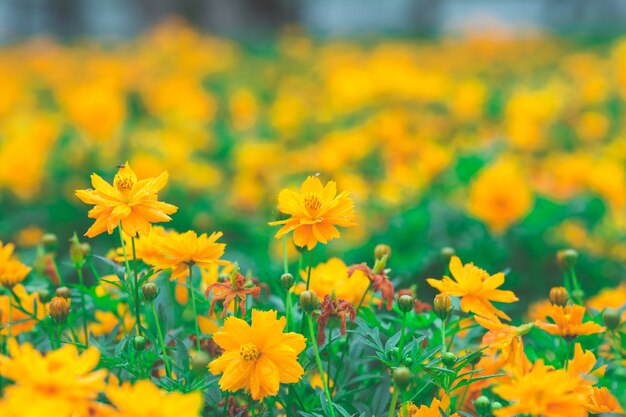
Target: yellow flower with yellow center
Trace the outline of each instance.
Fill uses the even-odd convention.
[[[200,417],[203,403],[202,394],[198,391],[185,394],[176,392],[172,393],[163,391],[147,380],[141,380],[132,385],[128,382],[118,387],[112,387],[108,389],[106,393],[108,398],[119,413],[119,416],[130,417]]]
[[[169,175],[165,172],[155,178],[149,178],[138,181],[137,176],[127,163],[120,166],[112,185],[96,174],[92,174],[91,179],[94,190],[76,190],[75,194],[83,203],[95,205],[89,212],[88,216],[96,220],[84,235],[94,237],[106,231],[110,234],[121,224],[123,231],[128,235],[134,237],[138,234],[147,235],[150,230],[151,223],[158,222],[166,222],[172,219],[168,216],[178,211],[176,206],[159,201],[157,193],[166,185]]]
[[[577,305],[560,306],[556,305],[552,305],[547,316],[552,318],[553,323],[541,320],[537,320],[535,323],[536,326],[553,335],[559,335],[566,339],[570,340],[578,336],[587,335],[604,332],[606,328],[590,321],[584,322],[585,307]]]
[[[337,187],[335,181],[329,181],[324,187],[318,177],[309,176],[302,185],[299,193],[284,188],[279,194],[279,211],[292,216],[285,220],[270,222],[269,226],[283,225],[275,235],[277,239],[292,231],[295,244],[300,247],[307,247],[310,251],[319,243],[325,244],[329,241],[340,236],[337,226],[350,227],[357,225],[354,221],[356,216],[354,208],[354,201],[349,197],[347,192],[337,193]]]
[[[286,384],[298,382],[302,377],[304,370],[298,362],[298,356],[305,348],[305,339],[302,335],[295,333],[282,333],[286,323],[284,316],[278,319],[276,311],[266,311],[252,310],[252,325],[231,315],[227,318],[222,329],[213,335],[213,339],[225,352],[209,364],[209,370],[215,375],[221,374],[219,385],[222,390],[234,392],[243,389],[251,395],[253,399],[258,400],[277,394],[281,383]]]

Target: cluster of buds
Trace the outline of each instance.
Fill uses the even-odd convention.
[[[213,315],[216,304],[219,300],[223,300],[223,311],[221,317],[225,316],[231,302],[239,300],[239,305],[242,316],[245,316],[248,295],[256,297],[260,294],[261,288],[255,285],[252,281],[247,279],[240,273],[237,264],[229,277],[223,277],[221,282],[219,281],[208,286],[205,297],[210,298],[211,292],[213,297],[210,308],[209,315]]]
[[[474,401],[474,406],[479,417],[487,416],[491,416],[495,411],[500,409],[503,407],[501,403],[496,401],[490,401],[488,397],[483,395],[479,397]]]
[[[322,345],[326,341],[325,326],[332,320],[339,320],[340,324],[340,332],[342,336],[345,336],[347,328],[347,319],[349,318],[351,322],[354,322],[356,318],[356,309],[349,301],[336,298],[334,291],[331,296],[326,295],[320,306],[320,313],[316,320],[318,324],[318,332],[317,339],[318,345]]]
[[[56,324],[65,324],[69,315],[71,308],[71,300],[67,297],[60,296],[56,295],[50,302],[49,307],[50,316]]]

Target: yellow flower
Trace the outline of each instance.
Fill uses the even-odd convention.
[[[514,163],[507,161],[501,161],[484,169],[470,186],[469,210],[471,214],[487,224],[490,230],[495,233],[502,233],[528,213],[531,208],[533,199],[531,190]]]
[[[234,392],[243,389],[250,393],[253,399],[257,400],[277,394],[280,383],[297,383],[301,378],[304,371],[298,361],[298,356],[305,348],[305,339],[302,335],[295,333],[282,333],[286,323],[284,316],[278,319],[275,311],[265,311],[252,310],[252,326],[238,318],[231,316],[227,318],[222,329],[213,335],[213,339],[225,352],[209,364],[209,370],[215,375],[222,373],[219,383],[221,390]]]
[[[104,379],[106,375],[106,370],[94,370],[98,363],[101,354],[96,348],[89,348],[80,355],[75,345],[66,345],[56,350],[50,352],[45,356],[28,343],[20,346],[14,339],[10,339],[8,344],[9,356],[0,355],[0,374],[15,383],[5,391],[7,396],[28,393],[31,398],[37,398],[49,401],[55,399],[71,405],[72,409],[80,414],[85,412],[91,401],[96,399],[98,395],[105,387]]]
[[[531,370],[524,374],[516,374],[510,379],[493,388],[493,392],[512,404],[495,412],[496,417],[506,417],[524,415],[548,417],[581,417],[586,416],[584,397],[576,392],[579,381],[573,378],[564,370],[554,370],[544,365],[542,361],[538,361],[533,366]]]
[[[161,390],[147,380],[141,380],[132,385],[129,383],[125,383],[119,387],[112,387],[107,390],[107,396],[113,405],[119,412],[119,416],[130,417],[200,417],[203,402],[201,393],[197,391],[185,394],[181,393],[169,393]]]
[[[120,340],[135,324],[135,318],[133,314],[129,309],[128,305],[120,303],[117,307],[117,314],[111,311],[96,310],[94,314],[95,318],[94,322],[89,324],[89,331],[96,337],[111,334],[119,324],[115,338],[115,340]]]
[[[430,406],[423,405],[417,406],[413,402],[408,402],[402,405],[401,410],[397,417],[402,417],[405,410],[408,417],[439,417],[442,415],[439,409],[447,410],[450,405],[450,401],[449,396],[443,395],[441,400],[434,398],[433,399]],[[455,413],[448,415],[451,417],[459,417],[459,413]]]
[[[578,336],[587,335],[603,332],[607,329],[593,322],[583,322],[585,311],[585,307],[577,305],[560,306],[556,305],[552,305],[547,317],[551,317],[554,323],[538,320],[535,323],[536,326],[553,335],[559,335],[566,339],[572,339]]]
[[[1,285],[7,288],[11,288],[23,281],[31,270],[31,268],[23,264],[13,256],[14,245],[10,243],[4,245],[0,241],[0,285]]]
[[[195,231],[188,231],[184,233],[169,232],[163,235],[156,241],[156,247],[161,255],[148,261],[158,270],[162,270],[173,268],[170,278],[172,280],[187,276],[189,265],[196,265],[200,268],[208,268],[214,264],[223,265],[229,265],[228,261],[218,259],[224,254],[226,244],[216,242],[222,236],[222,232],[215,232],[210,235],[204,233],[198,236]]]
[[[10,295],[0,295],[0,323],[2,324],[0,334],[5,336],[10,335],[15,336],[24,332],[29,332],[37,325],[38,321],[44,319],[46,314],[45,309],[39,298],[39,295],[36,291],[29,295],[23,285],[19,284],[13,287],[12,291],[19,303]],[[22,309],[16,307],[20,304]]]
[[[275,235],[277,239],[294,230],[293,238],[296,245],[300,247],[306,246],[310,251],[320,242],[325,244],[329,241],[340,236],[337,226],[350,227],[357,225],[354,221],[356,214],[354,208],[354,201],[348,197],[348,192],[343,192],[337,195],[337,189],[335,181],[330,181],[323,187],[319,177],[309,176],[302,185],[299,193],[284,188],[279,194],[279,209],[282,213],[289,214],[290,218],[285,220],[270,222],[269,226],[284,225]]]
[[[134,237],[138,234],[147,235],[150,230],[150,224],[156,222],[166,222],[172,220],[168,215],[176,212],[178,208],[173,205],[158,201],[158,192],[166,185],[168,178],[167,171],[155,178],[149,178],[138,181],[136,175],[127,162],[126,164],[120,166],[112,185],[96,174],[92,174],[91,179],[94,190],[76,190],[75,194],[83,203],[96,205],[89,212],[89,217],[97,219],[84,235],[94,237],[106,231],[111,234],[120,223],[124,233]]]
[[[345,300],[357,306],[370,283],[363,271],[357,269],[348,279],[348,266],[340,259],[335,257],[330,259],[326,263],[321,263],[311,270],[310,290],[314,291],[317,296],[321,299],[335,291],[337,298]],[[295,286],[295,293],[298,294],[305,290],[305,285],[302,281]],[[306,271],[301,271],[302,280],[306,280],[307,276]]]
[[[623,413],[623,410],[617,400],[609,391],[606,387],[593,387],[592,392],[589,396],[586,406],[587,410],[592,414],[609,413]]]
[[[454,280],[446,276],[441,280],[431,279],[427,279],[427,282],[442,293],[447,293],[453,296],[461,297],[460,305],[462,310],[466,312],[472,312],[479,316],[494,319],[498,317],[508,320],[511,320],[505,313],[499,310],[491,304],[491,301],[510,303],[519,300],[513,292],[496,289],[504,283],[505,277],[503,273],[497,273],[493,275],[489,275],[486,271],[470,263],[463,265],[457,256],[454,256],[450,259],[449,268]]]

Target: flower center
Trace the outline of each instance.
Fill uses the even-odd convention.
[[[255,345],[251,344],[245,344],[240,347],[240,356],[243,360],[250,361],[256,361],[260,357],[261,353]]]
[[[113,183],[114,187],[120,191],[126,191],[131,190],[137,181],[137,176],[130,168],[127,164],[119,165],[119,169],[116,175],[115,175]]]
[[[321,207],[322,203],[317,194],[313,193],[307,193],[304,198],[304,204],[307,209],[311,211],[315,211],[319,209]]]

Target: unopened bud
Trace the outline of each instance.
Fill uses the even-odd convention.
[[[201,350],[200,351],[196,351],[193,355],[191,359],[191,368],[194,373],[199,376],[206,374],[208,365],[211,360],[211,358],[208,353]]]
[[[549,293],[549,298],[551,303],[557,305],[561,306],[565,306],[568,300],[569,296],[567,290],[563,287],[552,287]]]
[[[457,361],[457,357],[454,353],[450,352],[444,352],[442,356],[442,363],[448,368],[452,368],[456,362]]]
[[[49,233],[42,235],[42,238],[41,243],[43,247],[45,252],[48,253],[56,251],[58,248],[58,239],[56,234]]]
[[[377,244],[374,250],[374,253],[375,259],[381,259],[386,256],[387,259],[389,259],[391,255],[391,249],[389,245],[383,244]]]
[[[311,291],[305,291],[300,294],[300,303],[303,310],[307,313],[312,313],[319,305],[319,300],[315,293]]]
[[[409,312],[413,309],[414,303],[414,298],[409,295],[403,295],[398,298],[397,303],[399,308],[401,312],[405,314]]]
[[[446,320],[449,316],[453,309],[451,297],[446,293],[441,293],[435,296],[433,304],[433,308],[438,317],[442,320]]]
[[[409,385],[411,381],[411,373],[409,369],[405,367],[401,367],[393,369],[393,380],[397,388],[401,390],[405,390]]]
[[[450,247],[443,247],[440,252],[440,256],[443,261],[447,263],[448,263],[451,257],[455,256],[456,253],[454,248]]]
[[[133,344],[136,351],[142,351],[145,349],[146,341],[144,337],[142,336],[135,336],[133,340]]]
[[[82,242],[80,245],[80,248],[83,253],[84,258],[85,257],[88,257],[92,255],[92,249],[90,244],[86,242]]]
[[[280,279],[283,286],[286,290],[288,290],[293,286],[294,282],[294,278],[292,274],[288,273],[284,273],[281,277]]]
[[[57,296],[52,298],[49,306],[50,316],[56,324],[64,324],[67,320],[71,307],[71,301],[66,298]]]
[[[410,357],[406,357],[402,359],[402,362],[405,366],[410,367],[414,364],[414,359]]]
[[[615,330],[620,327],[621,317],[619,311],[611,308],[607,308],[602,315],[602,319],[604,324],[608,330]]]
[[[38,291],[38,297],[41,302],[45,304],[51,301],[51,296],[50,291],[46,290],[48,289],[43,289]]]
[[[467,362],[471,365],[475,365],[479,363],[479,362],[482,357],[482,351],[480,350],[474,349],[470,351],[469,351],[467,355]]]
[[[579,255],[577,251],[573,249],[564,249],[557,252],[557,262],[561,268],[568,270],[576,265]]]
[[[71,296],[70,291],[68,287],[58,287],[55,292],[56,296],[68,299],[72,297]]]
[[[490,408],[490,410],[493,414],[493,412],[498,410],[504,407],[503,406],[503,405],[499,402],[495,401],[491,403]]]
[[[376,259],[372,271],[375,274],[380,274],[386,268],[388,257],[384,256],[381,258]]]
[[[149,302],[153,301],[158,295],[158,290],[157,285],[151,282],[149,282],[142,285],[141,289],[144,299]]]
[[[486,396],[480,396],[474,401],[474,405],[477,412],[480,416],[491,413],[490,412],[491,403],[490,401]]]
[[[83,249],[79,240],[75,233],[70,240],[70,250],[69,248],[70,259],[73,264],[75,268],[81,268],[84,264],[84,258],[85,258]]]

